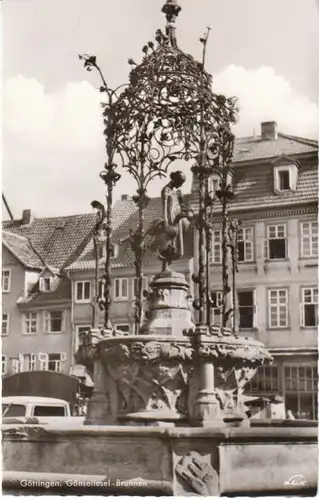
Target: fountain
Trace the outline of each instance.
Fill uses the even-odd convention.
[[[199,63],[179,48],[176,31],[176,19],[181,9],[176,0],[167,0],[162,10],[167,18],[166,31],[156,31],[156,45],[151,41],[143,47],[143,61],[139,66],[131,59],[130,83],[115,90],[109,88],[94,56],[80,56],[87,70],[97,70],[102,79],[101,92],[106,96],[104,110],[107,161],[101,177],[107,187],[107,208],[95,201],[91,205],[98,210],[95,240],[96,256],[99,263],[98,235],[104,221],[106,260],[102,277],[96,276],[100,294],[95,303],[93,328],[82,335],[76,362],[86,365],[94,381],[94,389],[84,427],[78,429],[24,428],[24,434],[3,435],[4,489],[21,491],[21,478],[33,480],[35,490],[43,490],[45,482],[55,491],[137,495],[217,495],[296,494],[314,492],[316,487],[316,432],[312,427],[252,428],[245,412],[244,389],[260,365],[272,362],[272,358],[261,343],[238,334],[236,326],[236,307],[237,237],[240,221],[229,217],[228,208],[233,196],[231,163],[234,140],[231,128],[237,117],[236,100],[212,93],[212,79],[204,68],[209,29],[201,40],[204,58]],[[124,336],[110,325],[112,217],[113,190],[121,175],[120,167],[130,173],[138,186],[134,198],[139,214],[138,228],[130,233],[136,274],[135,335]],[[209,262],[214,209],[217,204],[222,207],[222,323],[217,326],[211,322],[213,302],[210,283]],[[144,215],[149,202],[146,189],[151,181],[168,175],[170,180],[161,191],[162,215],[147,228]],[[192,277],[195,298],[190,305],[190,285],[182,274],[174,271],[174,262],[183,257],[187,238],[194,243],[196,268]],[[156,252],[163,268],[153,279],[148,290],[143,290],[143,259],[146,252]],[[185,173],[171,168],[172,162],[190,164],[196,190],[191,207],[187,205],[180,189],[185,181]],[[219,175],[220,185],[216,193],[210,190],[210,178],[213,173]],[[98,328],[98,308],[104,309],[104,328]],[[148,304],[147,310],[143,311],[143,295]]]

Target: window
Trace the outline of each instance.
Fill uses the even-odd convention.
[[[286,365],[284,369],[285,397],[285,401],[286,411],[290,410],[296,418],[316,420],[318,418],[317,413],[317,396],[318,378],[317,365]]]
[[[220,186],[220,178],[218,175],[214,175],[210,177],[209,186],[209,191],[214,194],[219,190]]]
[[[66,414],[66,410],[64,406],[40,406],[38,405],[34,407],[33,416],[36,417],[63,417],[67,416]]]
[[[53,371],[60,372],[62,367],[62,362],[66,360],[66,354],[64,353],[49,353],[48,356],[48,370]]]
[[[253,255],[253,228],[241,228],[238,233],[238,262],[249,262],[253,261],[254,256]]]
[[[48,354],[46,353],[39,353],[38,355],[39,365],[39,369],[42,370],[48,370]]]
[[[238,297],[239,321],[239,328],[242,329],[253,328],[255,325],[255,314],[256,310],[255,301],[255,295],[254,291],[238,291],[237,295]]]
[[[80,281],[75,283],[75,289],[76,287],[75,296],[77,302],[85,302],[90,301],[91,297],[91,282],[89,281]]]
[[[23,371],[23,356],[18,355],[20,356],[17,358],[11,358],[11,369],[13,373],[18,373]]]
[[[211,299],[213,304],[211,310],[212,316],[211,320],[212,324],[220,326],[222,323],[222,292],[218,291],[212,291],[211,294]]]
[[[126,278],[116,278],[114,281],[114,300],[127,300],[128,298],[128,279]]]
[[[44,331],[47,333],[61,333],[64,329],[64,311],[44,311]]]
[[[132,279],[132,297],[135,298],[137,293],[137,279],[136,277]],[[142,288],[142,293],[143,295],[143,291],[148,289],[148,279],[147,277],[143,277]]]
[[[2,272],[2,292],[6,292],[6,293],[10,292],[11,282],[11,273],[10,269],[3,269]]]
[[[269,328],[284,328],[288,326],[288,291],[285,289],[277,289],[275,290],[269,290],[268,294],[269,298],[268,306],[269,314]]]
[[[247,384],[246,389],[249,392],[273,392],[271,393],[277,392],[279,388],[278,379],[278,370],[277,366],[273,365],[271,366],[262,366],[258,367],[257,373],[253,379]]]
[[[212,234],[212,248],[210,256],[211,259],[211,263],[216,264],[220,264],[222,259],[221,244],[221,231],[219,230],[214,230]]]
[[[88,331],[89,329],[90,331],[91,326],[89,325],[78,325],[77,327],[76,325],[77,333],[78,335],[82,333],[84,333]]]
[[[1,373],[2,375],[6,373],[7,371],[7,357],[6,355],[2,355],[2,369]]]
[[[282,224],[283,225],[276,225],[268,226],[267,231],[267,239],[265,242],[265,259],[275,260],[276,259],[284,259],[288,257],[288,241],[286,235],[286,225]]]
[[[8,335],[9,333],[9,314],[7,313],[2,313],[2,326],[1,335]]]
[[[2,417],[10,418],[19,417],[24,417],[26,414],[26,409],[25,405],[15,404],[13,404],[9,403],[11,404],[6,404],[2,405]]]
[[[115,325],[116,330],[118,330],[122,332],[124,334],[129,335],[130,333],[130,325],[128,324],[119,324]]]
[[[41,277],[39,280],[39,287],[40,291],[46,292],[51,291],[51,287],[53,279],[51,278],[53,277]]]
[[[110,247],[110,257],[115,258],[117,258],[119,254],[119,245],[117,244],[112,244]]]
[[[318,226],[317,221],[312,221],[310,222],[305,222],[301,223],[301,257],[314,257],[318,256]]]
[[[279,176],[279,189],[280,191],[289,190],[290,188],[290,181],[289,170],[282,170],[278,172]]]
[[[74,352],[76,353],[78,350],[80,342],[80,334],[84,333],[89,331],[91,327],[90,325],[77,325],[76,328],[76,335],[75,339]]]
[[[310,288],[302,288],[302,293],[301,316],[301,325],[305,327],[314,327],[318,325],[318,288],[312,287]]]
[[[37,313],[26,313],[23,315],[24,333],[26,334],[30,334],[37,333],[38,316]]]
[[[36,369],[36,354],[30,353],[32,354],[24,354],[23,366],[25,371],[35,371]]]
[[[298,167],[294,164],[290,164],[288,165],[284,165],[275,167],[274,174],[274,189],[277,194],[287,191],[295,191],[297,186],[298,171]]]

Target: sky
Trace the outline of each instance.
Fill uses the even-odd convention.
[[[23,209],[31,209],[36,217],[77,214],[91,212],[90,202],[94,199],[104,200],[104,187],[99,175],[105,161],[98,75],[84,71],[77,54],[95,54],[110,87],[127,82],[129,67],[127,61],[130,57],[139,62],[142,57],[141,48],[148,40],[153,40],[156,29],[165,27],[165,20],[161,10],[164,0],[3,0],[1,4],[2,18],[2,175],[3,191],[15,218],[20,218]],[[234,130],[237,136],[259,134],[261,121],[276,120],[280,131],[310,138],[317,138],[318,127],[317,86],[319,65],[317,52],[319,28],[317,0],[179,0],[182,10],[177,20],[178,47],[200,59],[202,46],[198,41],[210,24],[211,30],[207,51],[206,68],[213,76],[213,90],[239,99],[240,119]],[[124,181],[117,186],[115,196],[118,200],[122,194],[133,194],[135,189],[133,181],[124,175]],[[149,191],[152,196],[159,194],[161,185],[155,183]],[[185,192],[191,187],[189,174]],[[8,218],[4,209],[3,218]]]

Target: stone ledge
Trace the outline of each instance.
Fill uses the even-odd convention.
[[[183,427],[165,428],[154,426],[103,426],[95,425],[83,426],[76,428],[67,427],[63,428],[45,427],[45,431],[46,439],[62,437],[82,437],[84,438],[98,436],[128,436],[132,439],[146,437],[157,437],[162,439],[179,438],[211,438],[222,441],[247,441],[247,439],[260,440],[270,440],[291,442],[300,440],[301,439],[313,442],[317,442],[318,438],[317,422],[313,422],[313,427],[296,427],[294,424],[290,427],[270,427],[258,426],[243,428],[228,428],[218,429],[215,427]],[[10,436],[3,435],[3,441],[10,441]],[[14,441],[25,441],[25,439],[20,439],[14,438]]]

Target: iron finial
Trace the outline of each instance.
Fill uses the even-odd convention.
[[[162,8],[162,12],[166,15],[167,22],[166,27],[166,34],[170,42],[172,47],[177,48],[176,30],[176,26],[175,21],[181,9],[180,5],[178,4],[177,0],[167,0],[165,4],[164,4]]]

